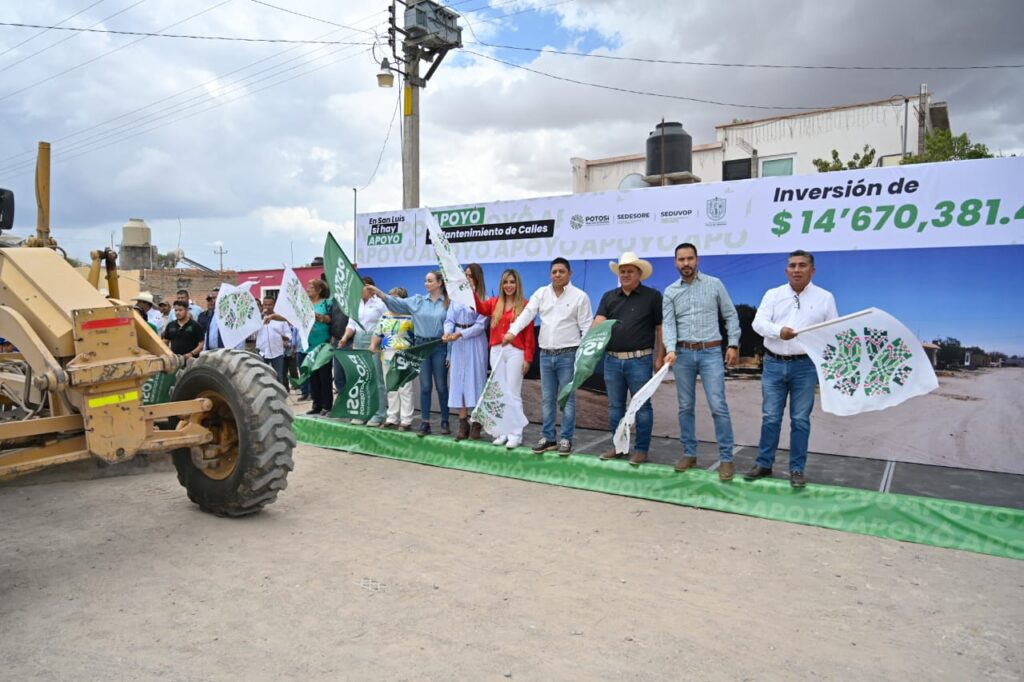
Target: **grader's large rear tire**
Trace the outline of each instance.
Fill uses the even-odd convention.
[[[183,448],[172,453],[179,481],[186,489],[189,499],[204,510],[220,516],[243,516],[257,512],[275,500],[279,491],[287,488],[287,474],[293,469],[292,452],[295,442],[292,426],[293,414],[286,401],[287,393],[270,366],[249,353],[233,350],[218,350],[202,354],[178,376],[172,395],[174,401],[206,397],[213,401],[213,410],[201,416],[200,422],[214,434],[214,442],[205,449],[221,453],[216,459],[205,458],[199,448]]]

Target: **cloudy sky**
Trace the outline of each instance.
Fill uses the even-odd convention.
[[[354,187],[360,212],[401,208],[400,117],[395,117],[398,89],[379,89],[375,79],[380,57],[386,56],[386,1],[359,0],[1,0],[0,22],[135,32],[319,42],[312,43],[203,40],[0,26],[0,184],[18,194],[17,234],[34,231],[33,167],[37,140],[53,143],[52,225],[59,242],[75,257],[119,238],[128,217],[145,218],[161,251],[179,247],[198,261],[216,267],[222,245],[225,267],[239,269],[305,263],[320,252],[327,229],[344,243],[351,239]],[[930,67],[1024,64],[1024,4],[1017,0],[965,3],[928,0],[836,2],[811,1],[519,0],[453,0],[447,4],[462,14],[464,49],[446,59],[423,92],[421,132],[421,202],[428,206],[568,193],[571,189],[570,156],[593,158],[641,152],[648,130],[662,118],[682,121],[697,143],[714,141],[714,124],[784,112],[755,107],[832,106],[916,93],[922,82],[950,107],[951,127],[1003,154],[1024,152],[1022,69],[950,70],[810,70],[655,64],[506,49],[500,45],[629,57],[743,64]],[[745,105],[715,106],[669,98],[628,94],[557,80],[535,71],[589,83]]]

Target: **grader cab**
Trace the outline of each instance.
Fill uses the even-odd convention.
[[[287,393],[267,364],[247,352],[231,350],[210,351],[195,359],[174,355],[131,305],[118,300],[116,255],[108,249],[93,252],[89,279],[84,278],[60,255],[49,231],[49,145],[41,142],[36,181],[38,213],[37,235],[26,240],[26,247],[0,248],[0,333],[17,351],[0,354],[0,480],[77,460],[96,458],[109,463],[124,462],[143,452],[171,452],[177,473],[191,500],[205,510],[219,515],[240,516],[254,513],[275,500],[293,466],[292,412],[286,402]],[[177,375],[170,401],[145,405],[143,385],[160,372]],[[14,193],[0,189],[0,229],[10,229],[14,218]],[[109,300],[97,288],[101,261],[106,263]]]

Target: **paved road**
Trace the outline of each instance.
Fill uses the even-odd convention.
[[[170,472],[0,489],[0,513],[4,526],[0,557],[0,671],[9,680],[422,680],[473,680],[838,679],[1021,679],[1024,675],[1024,563],[830,531],[302,447],[296,453],[297,468],[279,502],[257,517],[233,521],[210,517],[192,508]]]

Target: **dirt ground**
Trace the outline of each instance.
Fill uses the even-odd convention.
[[[844,417],[823,413],[817,400],[812,415],[812,428],[809,446],[812,452],[1019,474],[1024,474],[1024,429],[1017,427],[1024,404],[1024,368],[1000,368],[939,377],[940,387],[932,393],[885,410]],[[737,445],[756,446],[759,439],[761,420],[761,383],[755,379],[730,379],[725,386]],[[655,414],[654,435],[678,438],[677,400],[675,384],[662,384],[652,400]],[[577,424],[585,428],[608,429],[606,396],[580,391],[577,395]],[[698,388],[695,412],[698,440],[714,441],[714,428],[702,389]],[[527,413],[534,422],[540,419],[540,381],[526,381],[523,393]],[[789,430],[787,417],[783,424],[780,442],[788,448]]]
[[[908,679],[1021,679],[1024,675],[1024,563],[979,555],[299,446],[289,487],[266,512],[243,520],[217,519],[195,509],[169,471],[97,480],[0,488],[4,540],[0,552],[0,677],[12,680],[405,680]]]

